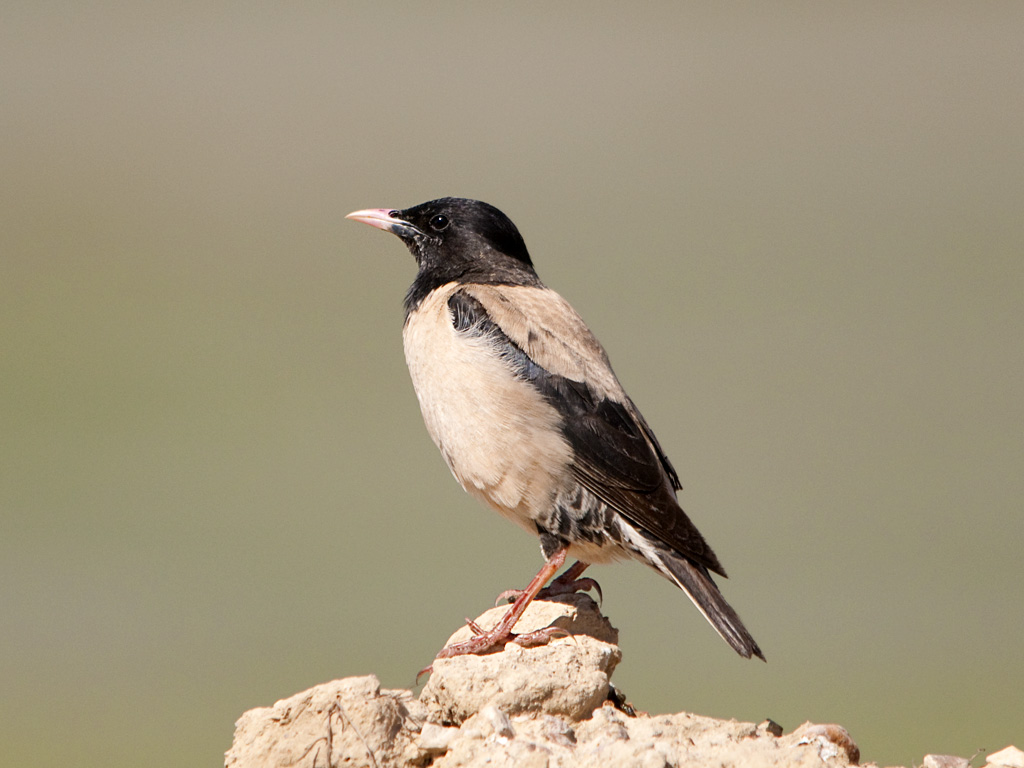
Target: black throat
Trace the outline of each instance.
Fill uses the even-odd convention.
[[[532,267],[519,261],[510,259],[497,262],[491,260],[475,263],[451,264],[443,266],[422,264],[417,276],[406,294],[404,302],[405,320],[408,323],[409,316],[418,309],[425,298],[434,290],[449,283],[543,287],[542,283]]]

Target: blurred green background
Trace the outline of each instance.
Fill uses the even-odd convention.
[[[401,300],[415,268],[398,240],[342,218],[354,208],[410,205],[447,194],[486,199],[520,226],[544,280],[571,300],[605,344],[621,377],[681,473],[686,507],[732,574],[724,589],[766,651],[768,665],[741,661],[670,584],[637,564],[595,568],[626,656],[615,680],[640,710],[846,725],[868,760],[909,765],[930,751],[967,755],[1024,741],[1024,15],[1024,3],[689,4],[135,3],[3,2],[0,45],[0,764],[163,767],[219,764],[239,714],[326,680],[375,672],[387,687],[406,687],[465,616],[480,613],[502,589],[523,585],[541,563],[536,543],[461,492],[424,431],[401,355]]]

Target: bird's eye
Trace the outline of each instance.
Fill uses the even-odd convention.
[[[448,217],[441,214],[438,214],[431,218],[429,223],[430,227],[436,231],[442,231],[450,224]]]

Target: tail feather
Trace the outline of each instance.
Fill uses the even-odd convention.
[[[765,656],[735,611],[727,602],[705,567],[673,554],[662,551],[647,552],[648,558],[657,560],[649,563],[683,590],[723,639],[745,659],[754,655],[765,661]]]

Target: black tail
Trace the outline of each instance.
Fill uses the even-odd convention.
[[[661,550],[647,554],[657,557],[658,561],[650,564],[683,589],[709,622],[726,642],[744,658],[749,658],[753,655],[765,660],[765,656],[735,611],[726,601],[705,567],[672,553]]]

